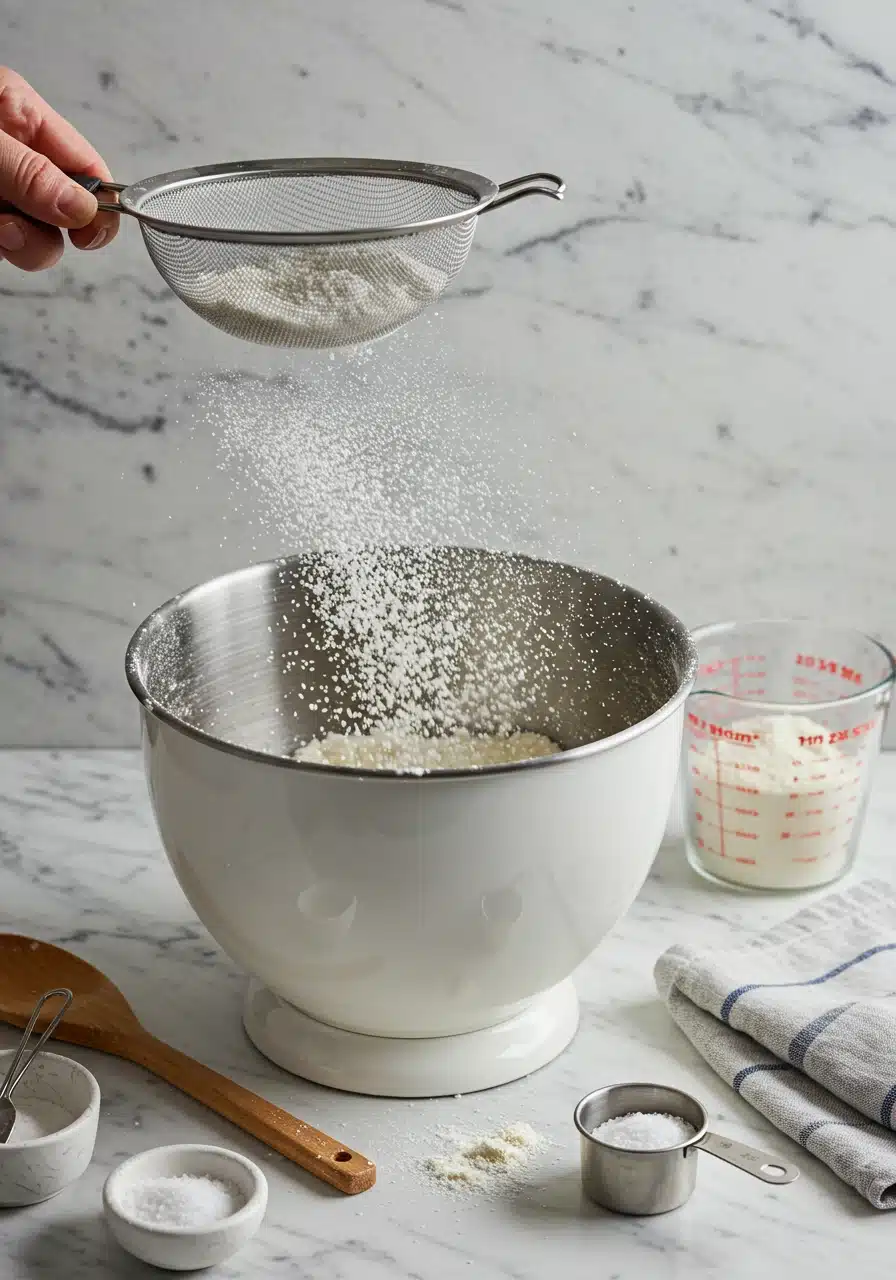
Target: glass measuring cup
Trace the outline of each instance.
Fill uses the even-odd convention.
[[[682,785],[686,850],[690,863],[699,873],[724,884],[764,890],[796,890],[830,883],[847,872],[855,859],[874,763],[878,755],[896,670],[893,656],[882,644],[859,632],[792,619],[713,624],[694,631],[699,663],[695,689],[689,699],[683,739]]]

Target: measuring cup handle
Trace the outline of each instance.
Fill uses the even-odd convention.
[[[794,1181],[799,1177],[799,1170],[795,1165],[743,1144],[708,1131],[696,1145],[702,1150],[769,1184],[785,1185]]]

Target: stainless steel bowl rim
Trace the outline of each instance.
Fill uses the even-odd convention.
[[[147,714],[214,749],[267,765],[324,775],[409,783],[482,778],[524,770],[550,768],[572,760],[581,760],[615,749],[644,734],[669,717],[685,702],[691,691],[697,672],[697,648],[687,628],[671,611],[645,594],[615,579],[611,580],[650,604],[671,629],[682,636],[688,651],[688,663],[676,693],[652,714],[616,734],[550,755],[527,760],[463,769],[430,770],[419,773],[402,770],[361,769],[304,761],[239,745],[198,728],[161,705],[151,696],[136,669],[136,658],[144,637],[162,615],[173,610],[192,593],[208,590],[227,579],[232,580],[274,567],[285,567],[308,557],[299,555],[254,564],[192,586],[157,607],[137,628],[126,650],[125,669],[129,686]],[[607,576],[558,561],[550,561],[520,553],[486,552],[519,561],[587,573],[599,579]],[[432,550],[453,550],[449,546]]]
[[[688,1148],[699,1144],[706,1134],[708,1129],[709,1119],[705,1109],[697,1098],[679,1087],[644,1081],[619,1081],[591,1091],[580,1100],[574,1111],[573,1117],[575,1125],[581,1136],[596,1146],[619,1155],[638,1157],[654,1156]],[[669,1147],[642,1150],[617,1147],[598,1138],[582,1123],[582,1113],[591,1102],[614,1089],[625,1088],[655,1089],[677,1093],[687,1098],[696,1106],[703,1118],[702,1123],[693,1136]]]

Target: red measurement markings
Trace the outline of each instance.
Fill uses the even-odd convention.
[[[717,787],[718,825],[720,834],[721,850],[721,855],[725,857],[725,838],[723,792],[721,782],[721,764],[719,754],[719,741],[715,739],[714,746],[716,779]]]
[[[693,776],[700,778],[714,787],[737,792],[744,794],[758,795],[760,791],[756,788],[750,788],[739,786],[738,784],[724,781],[713,774],[704,773],[692,766],[691,772]]]
[[[736,743],[750,748],[760,738],[761,734],[737,731],[725,726],[712,723],[691,712],[688,716],[688,721],[694,731],[703,734],[707,734],[712,738]]]
[[[805,653],[796,653],[793,664],[800,667],[816,670],[823,674],[830,674],[855,685],[861,685],[863,681],[862,675],[852,667],[834,660]]]
[[[723,782],[722,785],[728,791],[736,791],[738,795],[747,796],[759,796],[759,787],[745,787],[737,786],[737,782]],[[692,769],[692,773],[708,782],[714,781],[713,778],[708,778],[706,773],[700,773],[699,769]],[[694,796],[700,796],[704,794],[699,787],[694,787]],[[818,795],[823,794],[819,790]]]
[[[816,798],[826,794],[832,794],[849,789],[855,785],[857,780],[856,778],[846,779],[831,787],[823,791],[821,789],[809,791],[792,791],[787,795],[791,800]],[[817,777],[813,775],[804,779],[806,781],[818,781]],[[794,777],[793,781],[796,782],[800,781],[799,777]]]
[[[877,720],[868,721],[844,729],[830,730],[826,734],[800,735],[799,741],[801,746],[808,746],[835,745],[852,740],[860,739],[877,728]]]
[[[759,794],[758,789],[741,788],[737,783],[724,781],[715,774],[705,773],[693,766],[691,772],[693,776],[700,778],[704,781],[711,784],[715,787],[720,787],[724,789],[742,792],[746,794]]]
[[[764,689],[748,688],[748,683],[766,679],[766,672],[764,668],[765,654],[743,654],[699,665],[698,672],[701,677],[712,679],[721,676],[726,677],[720,684],[719,691],[729,693],[734,696],[756,696],[764,692]]]
[[[786,831],[781,832],[779,838],[782,840],[809,840],[816,839],[826,836],[835,835],[841,830],[841,826],[849,825],[853,820],[852,816],[844,819],[842,824],[833,825],[822,829],[817,828],[810,831],[801,833]]]
[[[759,814],[758,810],[736,805],[717,804],[717,808],[723,812],[732,813],[740,816],[758,818]],[[706,796],[700,791],[695,789],[695,794],[700,797],[711,801],[711,798]],[[703,821],[702,814],[698,812],[696,815],[698,821]]]
[[[740,666],[740,657],[734,657],[731,661],[731,694],[736,697],[740,696],[739,672]]]

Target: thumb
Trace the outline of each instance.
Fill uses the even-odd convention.
[[[78,228],[89,224],[98,212],[96,198],[69,178],[48,159],[4,132],[0,132],[0,200],[7,201],[26,215],[61,228]]]

